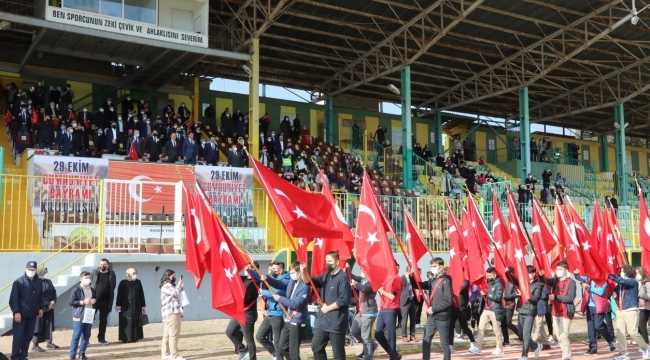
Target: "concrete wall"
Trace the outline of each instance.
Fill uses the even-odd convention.
[[[211,294],[210,274],[206,274],[200,289],[195,289],[193,277],[185,272],[185,256],[181,255],[118,254],[95,254],[93,268],[98,264],[101,258],[106,257],[111,263],[111,268],[115,271],[118,282],[123,279],[128,268],[133,267],[138,270],[138,279],[142,280],[149,318],[152,323],[162,321],[160,307],[161,309],[159,284],[162,273],[168,268],[174,270],[178,275],[185,274],[186,290],[190,303],[184,310],[184,321],[226,318],[224,314],[212,309]],[[25,265],[30,260],[41,262],[48,257],[50,253],[2,253],[0,257],[0,263],[5,264],[4,270],[0,275],[0,284],[4,285],[14,280],[23,274]],[[62,294],[57,294],[59,298],[55,308],[56,324],[57,328],[72,328],[72,322],[70,309],[68,302],[71,289]],[[50,274],[54,274],[58,270],[78,258],[81,254],[70,254],[62,253],[49,260],[46,265]],[[269,255],[252,255],[253,260],[259,261],[261,269],[267,269],[268,265],[273,257]],[[430,258],[426,255],[418,264],[425,275],[428,270]],[[0,293],[0,307],[7,304],[11,288]],[[395,258],[403,271],[407,265],[403,254],[395,253]],[[118,322],[117,314],[113,311],[108,318],[109,326],[116,326]],[[353,268],[353,273],[360,273],[356,264]],[[61,274],[65,275],[70,274],[70,268]],[[448,260],[448,255],[443,253],[443,259]],[[55,285],[58,279],[52,278]],[[78,265],[84,265],[82,260]]]

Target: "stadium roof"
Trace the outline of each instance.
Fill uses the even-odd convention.
[[[326,95],[344,95],[399,103],[400,98],[387,90],[388,83],[399,87],[401,66],[411,65],[412,103],[424,116],[434,110],[449,110],[515,119],[519,116],[518,88],[528,85],[531,122],[569,127],[589,132],[605,132],[613,129],[613,107],[616,102],[625,102],[628,135],[650,136],[650,107],[647,92],[650,88],[650,26],[650,10],[639,12],[639,22],[633,25],[632,0],[343,0],[210,0],[210,49],[247,54],[251,36],[260,36],[260,82],[311,91],[315,101]],[[248,76],[241,68],[242,61],[216,56],[202,56],[195,64],[183,63],[189,73],[205,76],[247,80]],[[1,36],[0,45],[29,48],[33,37],[17,33],[11,37]],[[34,3],[27,0],[0,0],[0,11],[19,12],[16,3]],[[636,0],[638,10],[648,5],[648,0]],[[36,30],[26,24],[17,30]],[[0,53],[0,61],[6,61]]]

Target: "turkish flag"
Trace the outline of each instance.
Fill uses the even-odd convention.
[[[483,263],[487,262],[490,252],[490,245],[493,241],[492,237],[489,232],[480,214],[472,196],[471,195],[467,197],[468,199],[468,213],[470,217],[471,225],[468,229],[470,233],[475,233],[474,238],[475,242],[470,242],[470,248],[478,244],[478,250]]]
[[[202,228],[200,220],[200,209],[197,208],[197,200],[195,195],[189,193],[189,191],[185,187],[186,205],[186,264],[185,264],[187,272],[194,275],[195,279],[195,285],[197,289],[200,287],[206,270],[202,253],[202,249],[198,248],[202,242],[208,241],[202,237]]]
[[[347,246],[348,250],[352,250],[354,243],[354,237],[336,200],[327,182],[323,181],[322,184],[322,188],[321,192],[331,203],[334,210],[330,215],[330,225],[342,231],[343,235],[341,240],[345,242],[344,246]],[[324,175],[321,170],[321,176],[324,177]]]
[[[626,253],[626,249],[625,242],[623,238],[620,226],[615,210],[610,205],[609,207],[605,206],[605,210],[606,214],[612,222],[613,229],[614,239],[617,243],[619,250],[622,254]]]
[[[570,198],[566,195],[567,203],[567,208],[569,215],[568,220],[572,222],[576,238],[580,245],[578,251],[580,251],[583,263],[583,269],[582,273],[588,276],[597,283],[602,283],[607,279],[608,273],[604,268],[604,264],[599,254],[592,246],[593,241],[586,227],[580,218],[572,204]]]
[[[216,227],[211,235],[213,239],[214,246],[210,252],[212,272],[212,307],[224,313],[242,324],[246,322],[244,311],[244,302],[245,288],[241,277],[239,274],[241,269],[248,265],[249,259],[240,249],[235,243],[236,240],[232,239],[223,227],[222,222],[214,221]],[[212,216],[216,220],[216,214]]]
[[[485,262],[482,258],[481,252],[477,243],[477,236],[476,231],[471,230],[476,228],[476,227],[471,215],[467,212],[462,213],[469,217],[461,219],[467,230],[466,245],[467,243],[467,260],[469,280],[471,284],[474,284],[478,286],[483,290],[487,290],[487,285],[485,267]]]
[[[639,188],[638,194],[639,192],[639,243],[643,250],[641,255],[641,266],[645,269],[650,269],[650,219],[648,216],[648,212],[643,194]]]
[[[536,256],[536,261],[532,262],[538,271],[543,270],[545,274],[552,274],[552,269],[548,257],[548,253],[552,252],[557,246],[554,234],[552,233],[542,217],[539,205],[533,200],[532,219],[532,240],[533,246]]]
[[[249,160],[272,203],[283,225],[292,237],[319,238],[330,238],[339,239],[343,238],[343,232],[328,223],[331,214],[334,210],[331,201],[322,194],[310,193],[284,180],[271,170],[265,167],[249,155]]]
[[[308,252],[307,250],[308,244],[312,242],[313,239],[299,238],[298,237],[297,259],[302,263],[307,263],[308,256]],[[313,267],[313,262],[312,264],[312,269]]]
[[[582,262],[582,258],[579,244],[575,236],[575,227],[569,227],[568,220],[565,216],[557,199],[556,198],[555,213],[555,220],[556,232],[559,244],[565,249],[568,262],[572,269],[573,270],[578,269],[583,274],[585,274]]]
[[[506,275],[505,270],[507,265],[505,264],[506,255],[504,246],[509,243],[510,237],[509,231],[498,202],[497,197],[493,195],[493,220],[492,224],[494,241],[494,266],[498,274],[502,279],[506,279]]]
[[[607,213],[605,209],[602,234],[603,239],[601,243],[601,252],[604,256],[603,260],[606,264],[606,268],[609,273],[616,274],[624,263],[622,255],[615,240],[614,233],[609,220],[607,218]]]
[[[141,162],[135,166],[131,162],[109,161],[108,178],[116,180],[126,180],[126,182],[106,182],[107,196],[106,205],[109,212],[138,213],[141,205],[143,214],[159,214],[163,212],[170,214],[174,213],[175,193],[175,186],[178,181],[183,181],[187,183],[194,183],[195,179],[191,167]]]
[[[602,219],[602,214],[599,207],[598,202],[595,202],[593,211],[592,220],[591,237],[593,241],[592,245],[595,250],[600,253],[603,248],[605,244],[603,228]]]
[[[419,268],[418,263],[429,251],[409,213],[405,209],[404,214],[404,220],[405,242],[406,240],[408,254],[407,259],[409,263],[409,267],[414,273],[415,278],[418,283],[422,282],[421,275],[418,270]]]
[[[355,240],[355,257],[360,267],[375,292],[387,282],[398,274],[391,246],[388,241],[387,234],[389,227],[383,216],[379,216],[380,212],[378,205],[373,193],[372,183],[365,172],[361,188],[360,205],[359,203]]]
[[[521,247],[519,243],[515,241],[510,241],[507,245],[507,257],[512,260],[512,265],[515,271],[514,275],[518,280],[521,299],[522,303],[525,303],[530,297],[530,284],[525,256],[527,252],[525,247]]]
[[[518,208],[514,200],[513,196],[512,191],[508,190],[507,195],[508,208],[509,214],[508,214],[510,234],[513,241],[517,243],[517,248],[521,248],[525,249],[528,244],[526,236],[523,232],[525,231],[524,227],[519,216]]]
[[[129,154],[129,158],[134,161],[138,161],[139,159],[139,157],[135,148],[135,142],[132,142],[130,148]]]
[[[463,255],[464,249],[461,250],[462,246],[462,230],[446,199],[444,199],[447,206],[449,230],[448,231],[450,251],[449,266],[450,275],[452,278],[452,286],[453,294],[458,297],[464,279],[465,279],[463,267]]]

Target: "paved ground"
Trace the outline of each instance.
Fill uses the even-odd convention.
[[[224,360],[237,359],[234,348],[225,335],[227,320],[207,320],[192,322],[183,322],[181,331],[180,354],[188,360],[209,359],[217,359]],[[86,352],[90,360],[142,359],[147,360],[160,359],[160,345],[162,330],[162,324],[152,324],[145,327],[145,339],[138,343],[124,344],[117,342],[117,329],[113,327],[107,330],[107,340],[112,343],[107,346],[98,345],[96,341],[96,327],[91,335],[91,344]],[[506,347],[503,355],[495,356],[489,355],[494,346],[493,337],[488,337],[485,349],[486,354],[478,355],[469,354],[466,349],[469,344],[467,341],[456,342],[457,350],[452,354],[452,358],[473,359],[519,359],[521,348],[515,336],[511,334],[512,347]],[[584,319],[576,319],[572,331],[576,336],[573,342],[573,359],[612,359],[618,353],[608,353],[603,340],[599,349],[601,356],[583,356],[588,347],[581,341],[580,336],[584,336],[586,325]],[[49,350],[43,353],[31,353],[29,359],[67,359],[72,331],[67,329],[54,332],[55,343],[62,348],[55,350]],[[398,340],[398,347],[404,355],[404,360],[421,359],[420,343],[403,343]],[[561,359],[561,353],[558,345],[554,343],[551,350],[542,352],[542,359]],[[0,337],[0,351],[8,355],[11,351],[11,336]],[[302,346],[303,359],[313,358],[309,342],[305,341]],[[360,345],[347,347],[347,353],[351,359],[361,351]],[[436,344],[432,350],[432,359],[443,358],[437,345],[438,339],[433,339]],[[270,360],[271,356],[258,346],[258,360]],[[636,345],[630,345],[632,359],[642,359]],[[381,350],[377,355],[376,359],[388,359]],[[417,331],[418,340],[422,335],[422,330]]]

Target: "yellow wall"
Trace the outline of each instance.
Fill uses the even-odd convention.
[[[260,101],[259,106],[259,111],[260,117],[264,116],[266,112],[265,103],[261,103]],[[271,117],[271,118],[273,122],[273,117]]]
[[[317,137],[318,135],[318,110],[314,109],[310,109],[309,126],[310,135],[313,137]]]
[[[88,111],[93,112],[92,102],[93,100],[92,96],[87,97],[77,103],[77,99],[80,99],[92,93],[93,86],[92,83],[76,82],[78,81],[67,80],[67,83],[70,84],[75,95],[75,99],[73,99],[73,109],[76,111],[82,110],[80,107],[87,104]]]
[[[488,146],[486,133],[481,131],[482,132],[477,131],[475,134],[476,151],[475,158],[479,160],[481,156],[482,157],[488,161],[487,152]],[[499,142],[498,138],[495,142],[495,143]],[[479,146],[479,144],[484,144],[484,146]],[[499,147],[495,144],[495,148]]]
[[[187,109],[192,112],[194,111],[192,108],[192,101],[189,96],[185,95],[171,94],[169,94],[169,99],[173,100],[173,105],[175,110],[176,109],[180,106],[180,104],[184,102],[186,106]]]
[[[648,153],[639,151],[639,169],[635,169],[635,170],[639,170],[643,175],[648,175],[648,167],[647,154]]]
[[[428,128],[428,124],[419,123],[415,123],[415,128],[413,132],[416,138],[416,142],[420,144],[422,148],[425,145],[429,144]]]
[[[349,141],[351,140],[351,128],[348,126],[344,127],[343,124],[346,120],[352,120],[352,114],[348,114],[340,113],[338,114],[339,124],[339,139],[341,142],[346,140]]]
[[[376,117],[366,116],[365,119],[366,125],[365,129],[367,130],[368,136],[371,136],[376,130],[378,126],[379,121],[378,117]]]
[[[613,172],[614,171],[616,171],[616,152],[615,148],[611,147],[608,147],[609,155],[608,159],[609,161],[609,170]]]

